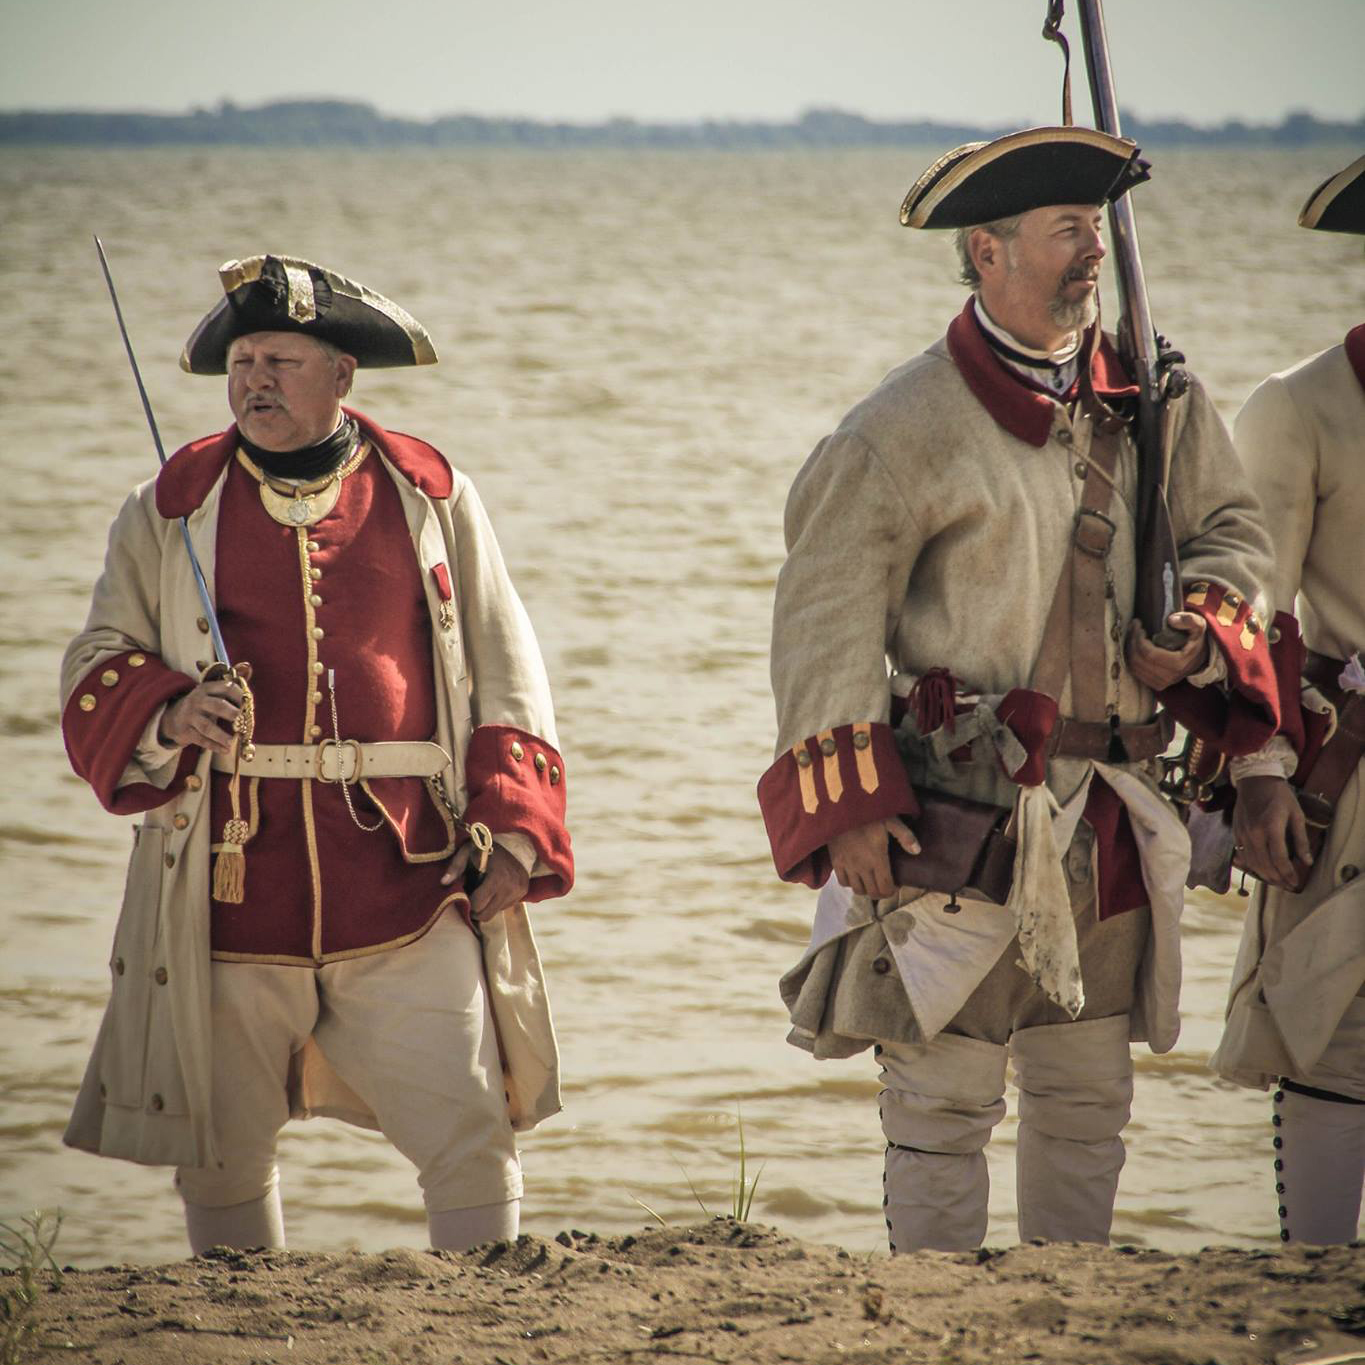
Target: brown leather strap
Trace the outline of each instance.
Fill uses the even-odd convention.
[[[1062,566],[1029,687],[1060,700],[1068,675],[1071,681],[1071,714],[1083,722],[1103,722],[1105,714],[1107,662],[1105,644],[1106,563],[1116,528],[1108,513],[1113,497],[1119,449],[1118,436],[1094,428],[1080,504],[1076,514],[1071,552]]]
[[[1111,761],[1115,735],[1121,742],[1128,762],[1139,762],[1154,758],[1165,752],[1174,734],[1174,723],[1167,712],[1162,712],[1154,721],[1144,724],[1124,724],[1116,726],[1108,722],[1088,722],[1067,718],[1060,719],[1049,741],[1049,755],[1054,756],[1084,758],[1096,761]]]
[[[1303,671],[1304,679],[1320,689],[1326,689],[1332,692],[1340,692],[1339,678],[1346,665],[1345,660],[1340,660],[1328,655],[1309,649],[1306,653],[1306,659]]]
[[[1338,693],[1336,731],[1322,749],[1303,782],[1298,798],[1311,824],[1324,827],[1330,824],[1342,792],[1350,778],[1358,769],[1365,754],[1365,693]]]

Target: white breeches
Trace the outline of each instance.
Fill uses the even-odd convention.
[[[291,1059],[311,1037],[337,1074],[373,1112],[383,1133],[416,1167],[428,1215],[506,1205],[522,1195],[521,1174],[505,1100],[497,1042],[486,997],[479,944],[463,920],[450,910],[422,938],[401,948],[309,968],[234,962],[212,963],[213,1109],[216,1145],[224,1161],[219,1169],[177,1168],[176,1177],[191,1229],[215,1210],[245,1220],[255,1232],[273,1232],[278,1223],[276,1136],[289,1116],[288,1079]],[[482,1220],[502,1228],[510,1217],[505,1210]]]
[[[984,1152],[992,1128],[1004,1114],[1005,1062],[1012,1055],[1020,1094],[1017,1156],[1019,1237],[1107,1243],[1124,1149],[1120,1134],[1130,1115],[1133,1079],[1127,1014],[1016,1030],[1006,1046],[945,1032],[927,1044],[882,1044],[882,1122],[887,1141],[884,1200],[892,1252],[918,1249],[969,1250],[979,1245],[986,1232],[989,1187]]]

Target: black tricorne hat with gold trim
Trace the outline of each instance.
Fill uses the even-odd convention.
[[[1298,217],[1298,225],[1311,229],[1344,233],[1365,234],[1365,156],[1362,156],[1319,186],[1308,199]]]
[[[907,227],[938,229],[972,227],[1040,208],[1060,204],[1104,205],[1120,197],[1134,185],[1149,179],[1149,168],[1132,141],[1086,127],[1058,126],[1027,129],[989,141],[964,144],[939,159],[920,176],[904,199],[899,220]]]
[[[226,262],[218,269],[225,297],[202,319],[187,342],[180,360],[182,369],[197,374],[225,374],[228,345],[237,337],[263,331],[292,331],[316,337],[353,356],[360,367],[396,367],[437,363],[437,355],[428,333],[410,314],[383,296],[324,267],[295,257],[264,255]]]

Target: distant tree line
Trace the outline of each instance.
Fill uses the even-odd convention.
[[[0,111],[0,145],[119,145],[350,146],[354,147],[697,148],[739,149],[935,145],[992,137],[1010,129],[927,121],[879,121],[836,109],[811,109],[789,123],[713,119],[688,123],[647,123],[624,117],[591,124],[454,114],[422,121],[385,116],[369,104],[338,100],[287,100],[246,108],[228,101],[182,114],[64,111]],[[1124,132],[1143,146],[1233,146],[1291,148],[1315,144],[1365,145],[1365,116],[1353,122],[1324,121],[1306,112],[1294,112],[1275,125],[1253,125],[1237,120],[1206,128],[1175,120],[1146,120],[1124,113]]]

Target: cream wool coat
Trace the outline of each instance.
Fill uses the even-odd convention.
[[[1342,794],[1327,841],[1302,894],[1261,886],[1252,901],[1234,970],[1224,1038],[1211,1063],[1223,1076],[1243,1084],[1264,1087],[1280,1074],[1365,1100],[1365,1000],[1357,995],[1365,981],[1365,794],[1359,767]],[[1235,430],[1237,449],[1264,503],[1277,554],[1273,591],[1277,610],[1296,610],[1307,646],[1339,660],[1365,648],[1365,392],[1340,344],[1261,384],[1238,415]],[[1328,1072],[1321,1072],[1323,1053],[1336,1035]]]
[[[962,688],[993,698],[1029,684],[1059,575],[1069,555],[1091,439],[1090,418],[1055,401],[1051,434],[1041,449],[1009,433],[978,401],[957,369],[944,338],[890,374],[811,454],[791,489],[784,526],[789,554],[777,581],[772,658],[779,754],[808,735],[858,721],[888,722],[891,695],[936,665],[949,667]],[[811,948],[781,985],[795,1025],[790,1041],[821,1056],[850,1055],[877,1039],[914,1042],[932,1036],[958,1009],[1012,940],[1014,930],[1002,908],[964,900],[960,914],[942,915],[943,896],[926,895],[899,912],[857,897],[843,910],[834,886],[826,888]],[[1204,578],[1230,587],[1263,610],[1271,556],[1259,513],[1223,423],[1199,383],[1176,403],[1170,505],[1186,583]],[[1159,1052],[1174,1046],[1178,1032],[1179,920],[1189,844],[1182,825],[1156,791],[1154,765],[1132,764],[1106,773],[1134,820],[1154,912],[1132,1031]],[[1117,473],[1106,650],[1110,699],[1123,722],[1147,722],[1155,711],[1154,695],[1129,674],[1121,646],[1135,599],[1137,452],[1124,434]],[[1015,790],[985,752],[944,788],[971,798],[1010,806]],[[1048,786],[1073,825],[1095,765],[1064,758],[1049,764]],[[900,973],[886,973],[887,941]],[[1068,715],[1069,687],[1059,701]]]
[[[145,814],[138,827],[110,963],[122,958],[124,971],[111,973],[111,997],[65,1137],[68,1145],[144,1163],[202,1167],[217,1164],[211,1107],[209,754],[200,759],[201,787]],[[457,471],[449,499],[431,499],[373,450],[393,479],[404,509],[431,612],[439,743],[453,757],[443,781],[457,811],[467,804],[464,759],[473,728],[483,720],[516,725],[556,743],[548,683],[529,621],[509,579],[493,531],[471,482]],[[62,673],[63,705],[82,677],[107,658],[134,648],[159,654],[169,666],[197,678],[207,639],[196,626],[201,607],[179,526],[156,512],[153,479],[131,494],[112,527],[104,572],[96,585],[87,626],[67,650]],[[543,976],[526,909],[522,905],[481,926],[484,965],[514,1129],[527,1130],[560,1108],[557,1047]],[[294,1058],[290,1107],[295,1116],[326,1115],[377,1128],[375,1118],[311,1042]],[[217,527],[226,470],[187,524],[212,594]],[[437,628],[440,603],[430,568],[445,563],[463,611],[454,630]],[[135,757],[122,781],[169,785],[175,764],[148,771]],[[177,814],[189,818],[183,831],[173,825]]]

